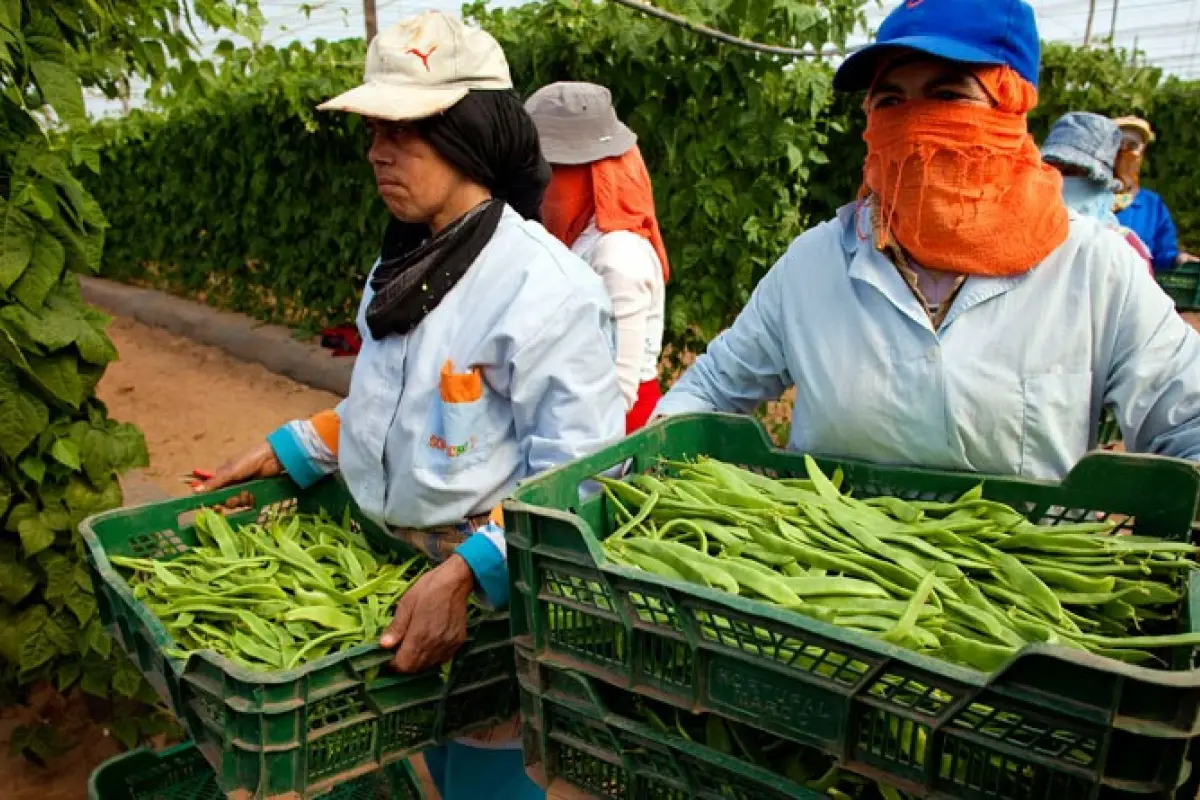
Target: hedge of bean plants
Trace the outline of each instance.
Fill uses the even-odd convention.
[[[386,220],[370,178],[365,130],[356,118],[312,111],[319,101],[357,82],[365,49],[361,40],[252,51],[224,48],[216,62],[178,72],[173,91],[157,96],[160,108],[105,125],[102,177],[89,183],[111,222],[103,273],[117,279],[157,286],[266,319],[310,327],[349,320]],[[829,65],[809,61],[789,62],[730,47],[613,4],[586,0],[547,0],[513,9],[466,8],[466,13],[493,33],[506,49],[518,89],[527,93],[543,83],[563,79],[591,80],[610,86],[621,115],[637,133],[655,182],[656,200],[673,267],[667,336],[676,353],[709,338],[733,319],[755,284],[794,236],[855,197],[862,176],[862,115],[857,98],[832,95]],[[1160,130],[1145,171],[1145,184],[1162,192],[1191,246],[1200,247],[1200,185],[1193,166],[1199,149],[1200,85],[1167,78],[1116,51],[1047,46],[1041,89],[1043,104],[1030,122],[1040,135],[1060,112],[1074,109],[1143,114]],[[862,0],[669,0],[660,4],[695,19],[758,41],[818,46],[841,44],[859,19]]]
[[[77,275],[99,271],[106,223],[101,207],[81,184],[77,173],[99,169],[97,145],[87,134],[83,85],[113,91],[131,76],[153,78],[169,57],[186,57],[191,39],[183,29],[185,8],[176,0],[0,0],[0,185],[0,707],[61,693],[89,696],[89,708],[104,720],[110,734],[128,746],[163,730],[167,720],[150,709],[155,694],[104,633],[76,528],[83,518],[121,504],[120,472],[147,463],[146,443],[137,428],[111,420],[94,391],[106,367],[118,354],[105,332],[109,319],[83,302]],[[12,729],[8,747],[41,762],[57,755],[68,742],[59,728],[35,721]],[[236,12],[222,0],[200,0],[187,4],[202,21]]]

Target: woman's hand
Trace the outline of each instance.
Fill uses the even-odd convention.
[[[396,670],[406,673],[417,672],[447,662],[467,640],[467,619],[468,601],[475,584],[474,575],[462,556],[452,555],[449,559],[419,579],[401,598],[392,623],[381,636],[380,645],[385,648],[399,647],[392,663]]]
[[[230,485],[261,478],[275,477],[283,473],[283,467],[269,443],[265,441],[246,452],[222,464],[210,479],[193,487],[196,492],[210,492]]]

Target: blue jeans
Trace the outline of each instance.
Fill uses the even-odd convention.
[[[424,751],[422,756],[442,800],[545,800],[545,792],[525,774],[522,749],[490,749],[474,747],[458,742],[451,743]]]

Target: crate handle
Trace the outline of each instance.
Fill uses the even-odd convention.
[[[605,473],[621,465],[631,463],[634,470],[640,471],[648,465],[641,463],[645,452],[660,452],[668,439],[685,436],[687,430],[694,429],[699,433],[705,432],[704,420],[719,416],[727,421],[721,427],[722,435],[744,437],[760,444],[764,455],[773,448],[765,430],[757,420],[742,415],[693,413],[669,417],[651,425],[601,451],[586,457],[546,471],[522,483],[513,496],[514,501],[534,506],[574,509],[586,491],[586,484],[594,477]]]

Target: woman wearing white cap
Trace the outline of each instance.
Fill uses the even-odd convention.
[[[303,486],[339,469],[362,511],[440,563],[404,596],[380,644],[398,649],[393,666],[404,672],[429,668],[450,658],[465,640],[468,597],[476,591],[493,607],[507,605],[508,584],[503,531],[495,509],[520,479],[592,451],[622,434],[623,408],[616,376],[612,311],[601,280],[536,222],[550,171],[538,147],[536,128],[513,91],[505,56],[492,36],[441,13],[425,13],[383,30],[368,48],[365,83],[320,107],[364,115],[373,134],[369,156],[380,193],[392,216],[357,319],[364,340],[347,397],[336,409],[282,427],[251,452],[223,466],[202,490],[285,471]],[[460,742],[427,753],[427,762],[444,800],[541,798],[545,794],[526,777],[514,725],[492,732],[487,747]]]
[[[658,362],[662,347],[666,280],[669,276],[669,264],[656,217],[651,182],[633,132],[616,117],[608,88],[589,83],[559,82],[540,88],[525,104],[537,127],[543,152],[554,172],[542,206],[545,227],[600,274],[611,298],[618,329],[617,372],[626,407],[626,431],[631,433],[645,424],[661,396],[658,381]]]

